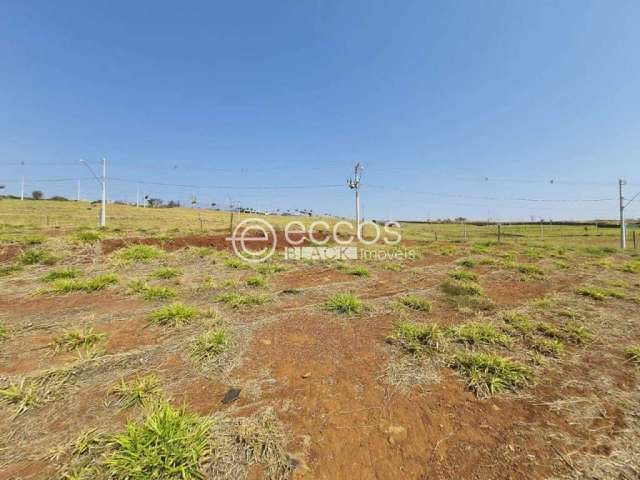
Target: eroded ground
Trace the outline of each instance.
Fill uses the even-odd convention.
[[[144,399],[125,407],[113,387],[147,377],[158,383],[149,397],[163,398],[215,422],[210,431],[212,453],[200,465],[204,478],[317,478],[322,479],[471,478],[639,478],[640,418],[638,379],[640,368],[624,350],[640,343],[640,269],[638,258],[608,249],[513,243],[413,243],[419,258],[402,262],[286,262],[279,258],[265,266],[248,267],[208,238],[182,241],[162,250],[163,242],[79,241],[61,236],[34,246],[7,247],[0,279],[0,381],[0,479],[35,478],[109,478],[100,466],[112,452],[106,439],[145,416]],[[455,362],[464,353],[494,355],[516,362],[532,375],[526,382],[492,392],[475,386]],[[437,326],[438,344],[421,338],[418,352],[398,337],[398,326]],[[154,312],[177,301],[194,311],[183,321],[154,321]],[[358,311],[344,314],[328,309],[326,301],[346,292],[362,303]],[[209,331],[224,336],[214,353],[198,356],[197,343]],[[490,325],[489,337],[465,337],[461,326]],[[236,401],[222,403],[230,388],[241,389]],[[414,305],[406,298],[421,298],[426,304]],[[131,243],[150,244],[137,252]]]

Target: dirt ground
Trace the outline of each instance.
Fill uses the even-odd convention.
[[[26,382],[35,386],[39,400],[22,411],[10,400],[0,403],[0,479],[85,478],[64,476],[68,456],[54,452],[91,428],[111,435],[142,416],[140,407],[123,410],[113,406],[109,390],[114,384],[149,374],[156,375],[168,400],[206,417],[247,418],[271,408],[287,435],[282,447],[293,466],[289,472],[276,477],[260,462],[250,463],[238,478],[381,479],[443,479],[640,478],[640,368],[624,356],[626,346],[640,343],[640,274],[622,270],[637,258],[615,252],[594,256],[582,250],[511,243],[478,247],[468,243],[427,242],[405,246],[417,250],[417,261],[291,262],[278,257],[274,264],[282,268],[262,273],[257,266],[234,265],[228,246],[219,236],[191,236],[165,241],[141,238],[105,240],[89,246],[54,237],[38,247],[3,247],[2,266],[19,261],[21,252],[34,248],[52,251],[56,263],[27,265],[0,278],[0,324],[8,333],[0,342],[0,389]],[[482,346],[476,348],[519,360],[535,373],[533,382],[521,388],[488,396],[477,395],[446,357],[413,355],[388,339],[399,321],[455,327],[472,321],[490,323],[513,337],[509,346]],[[503,314],[515,311],[563,329],[570,318],[590,332],[583,344],[567,341],[562,355],[541,358],[503,322]],[[60,268],[77,268],[84,279],[108,272],[117,274],[117,282],[101,290],[59,293],[42,277]],[[233,340],[215,361],[196,361],[190,353],[195,340],[213,324],[226,328]],[[208,312],[207,319],[175,327],[149,323],[151,312],[176,300]],[[473,298],[448,294],[443,286],[465,258],[483,293]],[[89,329],[103,335],[92,351],[77,349],[55,351],[56,340],[72,329]],[[345,291],[357,296],[366,306],[359,314],[343,315],[326,309],[326,300]],[[123,262],[117,255],[133,244],[163,247],[157,259]],[[176,292],[171,299],[146,299],[130,287],[135,279]],[[234,306],[219,299],[228,292],[269,297],[265,304]],[[398,300],[410,293],[429,300],[431,311],[412,310]],[[623,293],[598,299],[578,293],[585,285]],[[153,275],[162,266],[181,271],[176,278],[160,279]],[[223,404],[223,398],[231,387],[241,388],[238,400]],[[246,282],[257,274],[267,279],[264,285],[252,286]],[[522,273],[521,264],[538,266],[542,273]],[[475,345],[453,345],[454,351],[476,351]],[[524,255],[533,247],[539,255]],[[355,264],[367,270],[357,274]]]

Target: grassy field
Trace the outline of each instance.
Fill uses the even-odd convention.
[[[592,226],[547,227],[541,239],[539,226],[502,226],[499,243],[495,226],[467,226],[459,225],[404,224],[402,246],[376,246],[388,252],[411,250],[413,256],[347,261],[287,261],[279,251],[268,263],[245,265],[224,244],[206,242],[229,231],[230,213],[179,209],[146,209],[110,204],[108,229],[96,229],[97,210],[86,203],[0,200],[0,479],[308,479],[397,478],[523,479],[636,478],[640,467],[640,316],[640,254],[617,249],[617,230]],[[269,217],[279,227],[293,217]]]

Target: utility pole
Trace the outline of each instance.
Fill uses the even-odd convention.
[[[80,163],[84,164],[89,170],[101,187],[102,199],[101,204],[100,219],[99,223],[100,227],[106,227],[106,158],[102,158],[102,176],[98,177],[90,166],[87,162],[81,159]]]
[[[24,198],[24,194],[25,180],[24,174],[21,179],[21,198],[20,198],[23,202]]]
[[[81,183],[79,178],[77,181],[77,199],[78,203],[80,201],[81,193]]]
[[[357,163],[354,168],[354,178],[347,180],[347,186],[351,189],[355,190],[355,198],[356,220],[356,230],[359,235],[360,231],[360,225],[361,221],[360,208],[360,189],[361,177],[363,169],[360,163]]]
[[[623,251],[626,247],[626,228],[624,211],[640,194],[640,192],[637,193],[630,199],[625,203],[622,189],[623,185],[626,185],[626,180],[622,179],[619,179],[619,186],[620,208],[620,246]]]
[[[626,247],[626,228],[624,214],[624,210],[625,206],[624,204],[623,189],[623,185],[626,184],[626,180],[622,179],[619,179],[619,189],[620,223],[620,248],[624,250]]]

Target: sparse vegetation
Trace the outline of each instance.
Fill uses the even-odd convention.
[[[131,292],[140,295],[146,300],[164,300],[174,298],[176,297],[176,292],[172,288],[161,286],[150,286],[142,280],[135,280],[129,283],[128,287]]]
[[[469,322],[452,329],[450,333],[456,341],[469,344],[497,344],[505,346],[510,345],[510,339],[508,335],[500,332],[491,324],[480,322]]]
[[[88,279],[61,279],[54,281],[52,291],[56,293],[68,293],[77,291],[81,291],[89,293],[105,289],[110,286],[118,282],[118,275],[107,273]]]
[[[149,407],[145,419],[141,422],[129,422],[124,433],[116,435],[113,441],[113,452],[106,458],[105,463],[111,473],[112,478],[124,480],[171,479],[194,479],[203,478],[200,467],[209,450],[207,433],[211,427],[211,423],[187,412],[185,407],[174,407],[167,403],[162,403],[157,406]]]
[[[192,351],[192,356],[198,360],[208,360],[217,356],[225,350],[229,342],[229,333],[224,328],[219,328],[208,331],[197,338]]]
[[[41,403],[36,386],[32,383],[27,381],[26,379],[22,379],[19,383],[12,382],[4,388],[0,388],[0,401],[13,405],[15,408],[15,415],[18,415],[28,410],[28,409],[38,407]]]
[[[150,322],[153,324],[176,327],[182,326],[190,323],[201,315],[200,311],[192,307],[187,306],[179,302],[177,302],[161,308],[153,312],[150,316]]]
[[[561,356],[564,352],[565,347],[563,343],[559,339],[541,338],[536,338],[531,340],[531,347],[538,352],[544,354],[542,355],[557,357]]]
[[[327,310],[342,314],[349,315],[362,313],[365,308],[364,303],[355,295],[351,293],[339,293],[326,300],[325,307]]]
[[[529,317],[521,313],[513,311],[504,312],[502,316],[503,320],[513,329],[522,335],[528,335],[533,331],[535,327]]]
[[[593,286],[583,286],[577,290],[577,294],[588,297],[598,301],[601,301],[607,298],[624,299],[626,294],[618,290],[601,288]]]
[[[430,302],[425,298],[415,294],[409,294],[400,297],[399,300],[401,304],[414,310],[419,311],[427,312],[431,311],[432,306]]]
[[[356,276],[366,277],[370,276],[370,272],[369,271],[366,267],[359,265],[357,265],[348,270],[348,274]]]
[[[458,269],[451,272],[449,272],[449,276],[455,280],[466,281],[473,281],[473,282],[477,281],[477,275],[470,271],[462,269]]]
[[[55,258],[48,252],[44,250],[38,249],[31,249],[22,253],[19,258],[20,263],[24,265],[46,264],[49,265],[55,263]]]
[[[42,279],[45,282],[51,282],[62,279],[70,279],[77,278],[80,274],[80,270],[73,268],[66,268],[64,269],[59,269],[51,271],[45,275]]]
[[[407,322],[402,322],[395,325],[388,339],[397,343],[403,348],[412,353],[434,352],[442,350],[445,339],[444,330],[437,324],[422,324]]]
[[[451,366],[460,373],[466,380],[468,386],[479,397],[483,397],[509,390],[514,391],[526,385],[532,381],[533,375],[530,369],[524,365],[510,359],[492,354],[478,353],[463,353],[455,355]]]
[[[162,396],[162,390],[159,379],[153,374],[150,374],[127,381],[123,379],[117,384],[113,386],[109,389],[108,395],[115,399],[115,403],[122,409],[127,409],[139,404],[143,405],[156,400]]]
[[[0,278],[3,277],[9,276],[22,270],[22,267],[19,265],[7,265],[9,266],[4,266],[0,267]]]
[[[473,281],[463,280],[458,280],[452,279],[444,282],[441,286],[443,291],[449,295],[460,296],[482,296],[484,292],[481,286]]]
[[[151,276],[156,278],[163,279],[170,279],[175,278],[183,274],[178,270],[174,268],[168,267],[162,267],[152,273]]]
[[[247,264],[238,258],[234,257],[225,260],[224,265],[229,268],[233,269],[237,269],[248,268]]]
[[[83,329],[77,329],[68,331],[53,340],[52,347],[56,353],[62,351],[70,351],[83,349],[88,350],[94,347],[99,342],[105,338],[104,334],[96,332],[91,328],[87,328]]]
[[[99,232],[91,231],[80,231],[73,235],[74,240],[84,243],[92,243],[97,241],[101,239],[101,236]]]
[[[249,278],[248,278],[246,282],[248,286],[255,287],[265,287],[267,286],[267,282],[266,278],[260,275],[256,275]]]
[[[114,254],[117,259],[126,263],[133,262],[149,262],[164,256],[164,252],[155,246],[140,244],[138,245],[133,245],[119,250]]]
[[[274,263],[261,263],[255,267],[257,273],[264,275],[271,275],[285,271],[287,269],[282,265]]]
[[[225,292],[217,295],[214,299],[214,302],[223,303],[233,308],[249,307],[262,305],[271,301],[271,297],[265,294],[245,294],[234,292]]]
[[[627,359],[637,365],[640,365],[640,345],[630,345],[625,348],[624,352]]]

